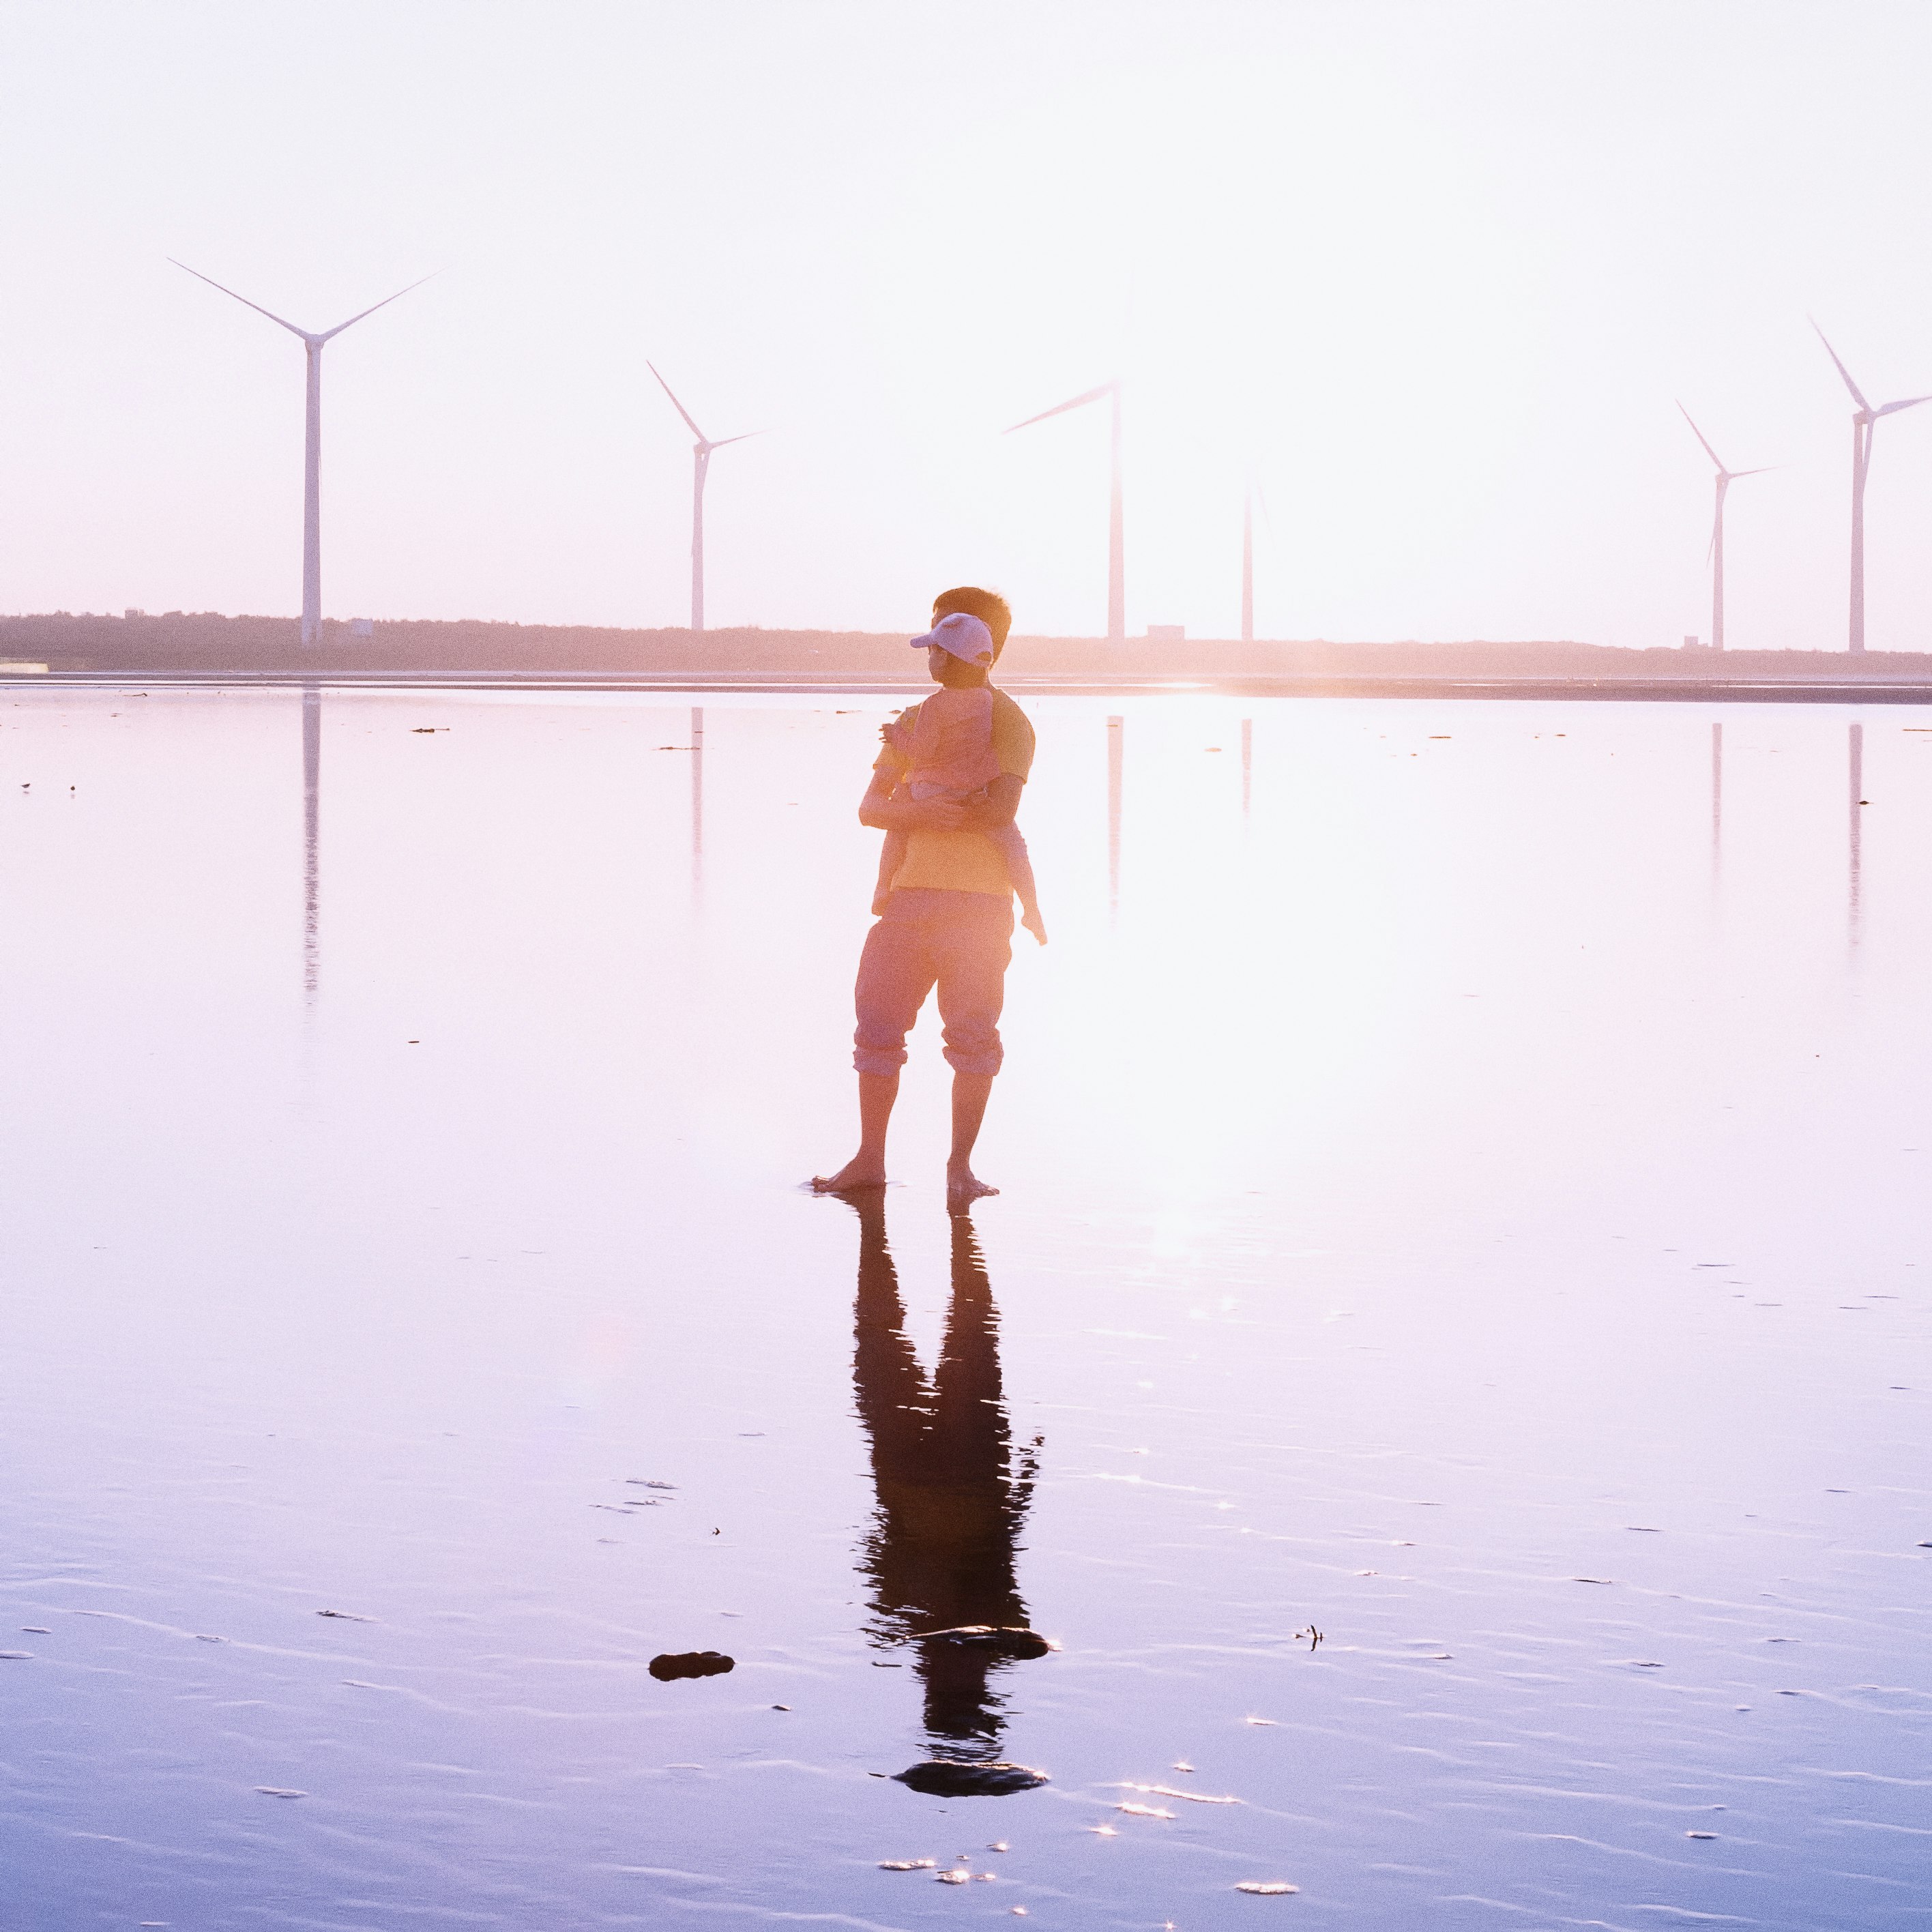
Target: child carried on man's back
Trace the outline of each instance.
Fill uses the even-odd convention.
[[[940,799],[964,806],[984,802],[986,787],[1001,771],[992,733],[994,692],[984,685],[963,688],[943,686],[882,728],[885,745],[904,761],[898,789],[916,801]],[[1000,854],[1022,905],[1022,922],[1042,945],[1047,942],[1027,844],[1016,823],[982,830]],[[872,910],[883,914],[908,849],[908,834],[895,830],[886,836]]]

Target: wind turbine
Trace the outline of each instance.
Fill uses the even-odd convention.
[[[1814,318],[1812,323],[1856,404],[1853,416],[1849,640],[1850,652],[1862,654],[1864,650],[1864,496],[1870,460],[1873,434],[1876,420],[1932,399],[1925,395],[1891,402],[1874,409],[1868,402]]]
[[[306,377],[303,588],[301,642],[311,646],[320,640],[321,614],[320,517],[320,366],[322,350],[326,344],[344,331],[434,278],[424,277],[326,332],[306,332],[170,256],[171,262],[301,338],[306,348]]]
[[[1004,434],[1010,434],[1106,398],[1111,398],[1111,463],[1108,640],[1114,644],[1125,640],[1124,536],[1122,379],[1117,377],[1069,400],[1012,427]]]
[[[1768,472],[1766,467],[1737,473],[1728,470],[1680,401],[1678,405],[1694,434],[1716,466],[1714,525],[1708,554],[1713,572],[1712,648],[1720,652],[1725,648],[1724,512],[1729,484],[1738,478]]]
[[[708,440],[659,373],[647,362],[647,366],[698,440],[694,447],[694,484],[692,550],[692,628],[695,633],[704,631],[704,495],[710,460],[713,451],[763,432],[751,432],[716,441]]]

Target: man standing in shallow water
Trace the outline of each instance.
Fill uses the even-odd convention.
[[[937,988],[946,1058],[954,1070],[946,1198],[953,1209],[998,1191],[974,1174],[970,1159],[1003,1052],[998,1028],[1013,927],[1014,883],[994,834],[1012,824],[1034,754],[1035,733],[1018,705],[995,690],[991,724],[1000,771],[986,786],[984,800],[966,803],[896,795],[905,765],[890,746],[880,754],[858,812],[862,825],[906,835],[906,857],[892,880],[885,909],[866,937],[856,977],[854,1063],[858,1076],[862,1140],[857,1154],[837,1173],[812,1180],[818,1191],[842,1193],[886,1184],[886,1138],[906,1055],[904,1041],[928,992]],[[934,602],[934,624],[957,612],[978,622],[947,629],[952,649],[930,633],[922,639],[934,681],[951,690],[990,686],[990,670],[1002,650],[1012,622],[1010,607],[996,592],[964,586],[944,592]]]

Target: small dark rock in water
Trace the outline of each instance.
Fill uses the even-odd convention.
[[[735,1668],[735,1659],[712,1650],[679,1654],[662,1654],[652,1659],[648,1667],[652,1677],[661,1682],[707,1677],[729,1672]]]
[[[924,1795],[951,1797],[1009,1795],[1036,1788],[1049,1780],[1046,1773],[1020,1765],[1006,1762],[971,1763],[934,1760],[922,1762],[896,1775],[896,1780]]]
[[[1029,1659],[1043,1656],[1060,1648],[1054,1641],[1023,1628],[971,1625],[957,1627],[920,1634],[912,1640],[924,1643],[943,1642],[958,1646],[988,1649],[1011,1658]]]

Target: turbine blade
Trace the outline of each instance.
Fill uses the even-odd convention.
[[[1808,318],[1812,320],[1812,325],[1860,410],[1869,412],[1870,406],[1844,364],[1816,322],[1815,318]]]
[[[701,443],[707,442],[703,433],[659,373],[647,360],[646,365],[680,416]]]
[[[307,341],[310,339],[308,332],[291,322],[254,303],[172,257],[167,257],[171,262],[192,275],[264,316]]]
[[[1738,478],[1760,474],[1772,473],[1778,466],[1765,466],[1742,472],[1727,472],[1730,480],[1736,480]]]
[[[341,333],[350,326],[420,286],[442,272],[439,269],[400,290],[318,337],[318,341],[326,342]]]
[[[748,440],[766,433],[763,430],[755,432],[747,432],[710,444],[706,446],[712,449],[721,448],[740,440]]]
[[[1697,440],[1720,471],[1724,472],[1724,464],[1680,400],[1677,405]]]
[[[1010,434],[1052,417],[1083,406],[1111,394],[1118,386],[1118,379],[1109,381],[1045,412],[1011,426],[1002,434]]]
[[[1892,402],[1881,406],[1875,413],[1877,416],[1882,416],[1911,407],[1932,399],[1932,396],[1922,396],[1916,398]]]

